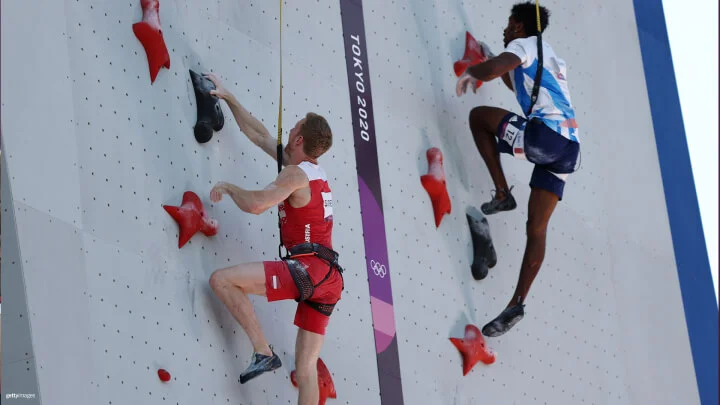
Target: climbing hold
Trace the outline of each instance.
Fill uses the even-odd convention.
[[[495,354],[487,348],[485,341],[479,329],[472,324],[468,324],[465,328],[464,338],[449,338],[452,343],[461,353],[463,360],[463,376],[467,375],[477,362],[481,361],[485,364],[492,364],[495,360]]]
[[[325,405],[327,398],[337,398],[337,395],[332,377],[327,367],[320,357],[318,359],[317,363],[319,391],[320,395],[319,405]],[[290,375],[291,383],[297,388],[296,373],[294,369]]]
[[[219,98],[209,93],[216,88],[215,84],[209,79],[190,70],[189,71],[194,90],[197,108],[197,119],[194,128],[194,132],[197,142],[202,143],[208,142],[213,137],[213,131],[220,131],[224,125],[224,116],[220,105]]]
[[[210,219],[206,214],[200,198],[193,191],[186,191],[183,196],[182,204],[179,207],[175,206],[163,205],[163,207],[173,218],[178,224],[180,228],[180,234],[178,246],[181,249],[185,243],[190,240],[195,233],[199,231],[208,236],[212,236],[216,234],[218,230],[218,221],[214,219]]]
[[[164,369],[159,369],[158,371],[158,375],[161,381],[166,382],[170,380],[171,378],[170,373]]]
[[[439,148],[434,147],[427,150],[426,155],[428,162],[428,173],[421,176],[421,181],[422,185],[429,194],[432,204],[435,219],[436,227],[439,227],[443,215],[451,213],[451,202],[447,190],[445,176],[443,168],[443,155]]]
[[[159,16],[159,0],[141,0],[141,5],[143,12],[142,22],[134,23],[132,27],[135,35],[142,44],[146,52],[148,60],[151,80],[153,84],[161,67],[170,68],[170,58],[163,36]]]
[[[457,77],[461,76],[469,66],[475,65],[486,61],[488,58],[493,56],[486,44],[480,42],[479,44],[472,35],[466,30],[466,40],[465,51],[462,59],[455,62],[453,66],[454,67],[454,71]],[[477,81],[476,88],[478,88],[482,85],[482,81]]]
[[[466,214],[470,230],[474,254],[473,262],[471,266],[471,270],[473,277],[477,280],[482,280],[487,276],[488,270],[496,265],[497,261],[497,257],[490,233],[489,225],[485,216],[480,213],[480,220],[468,214]]]

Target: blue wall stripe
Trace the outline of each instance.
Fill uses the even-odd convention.
[[[718,309],[706,246],[680,105],[663,8],[661,0],[633,0],[640,45],[663,184],[687,325],[701,403],[711,405],[718,405]]]

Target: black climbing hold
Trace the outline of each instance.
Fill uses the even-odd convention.
[[[200,143],[206,143],[212,138],[214,131],[220,131],[224,125],[224,116],[220,104],[220,98],[210,94],[210,90],[215,90],[215,86],[213,82],[207,78],[194,72],[193,70],[189,70],[193,86],[196,99],[197,111],[197,120],[194,129],[195,138]]]
[[[470,229],[474,255],[473,262],[471,266],[472,275],[477,280],[482,280],[487,276],[489,269],[495,266],[497,262],[497,257],[490,233],[490,229],[486,217],[479,213],[480,220],[466,213],[466,215]]]

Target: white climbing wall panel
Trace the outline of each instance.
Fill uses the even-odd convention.
[[[196,107],[188,70],[215,72],[240,101],[275,134],[279,77],[279,5],[273,1],[160,0],[160,18],[172,65],[150,83],[146,54],[130,27],[142,17],[140,1],[43,0],[2,2],[3,228],[4,256],[3,393],[36,393],[22,404],[295,404],[297,392],[288,379],[294,367],[294,302],[271,303],[252,298],[265,333],[282,358],[284,368],[240,386],[237,375],[247,366],[253,348],[240,327],[211,292],[207,282],[214,269],[248,261],[274,260],[277,254],[276,209],[258,216],[242,213],[228,199],[212,205],[208,194],[215,181],[226,180],[247,188],[262,188],[276,175],[276,165],[241,133],[225,103],[225,127],[202,146],[193,137]],[[368,0],[363,4],[402,378],[405,404],[573,404],[698,403],[638,44],[632,2],[625,0],[583,2],[543,1],[552,13],[546,39],[566,62],[582,140],[582,171],[570,176],[565,195],[550,223],[546,259],[528,299],[525,318],[509,334],[486,341],[498,357],[494,365],[479,364],[464,378],[460,357],[447,338],[460,335],[467,322],[481,327],[504,308],[514,289],[524,248],[530,163],[502,159],[519,206],[515,211],[488,217],[500,262],[480,283],[470,277],[471,243],[465,213],[491,198],[492,183],[472,139],[466,119],[473,106],[485,104],[520,112],[513,95],[500,81],[484,84],[476,95],[456,96],[452,63],[463,55],[466,29],[498,53],[512,1]],[[379,404],[375,348],[370,310],[339,1],[283,3],[284,135],[309,110],[326,116],[334,132],[334,146],[320,162],[328,172],[334,197],[335,243],[345,270],[345,292],[332,317],[322,357],[332,373],[339,397],[327,404]],[[221,221],[218,236],[197,235],[178,251],[178,227],[161,205],[179,205],[186,190],[199,194],[209,215]],[[441,148],[453,208],[437,230],[420,176],[427,172],[426,149]],[[165,385],[157,379],[157,369],[166,368],[174,378]],[[621,55],[626,64],[607,63]]]
[[[160,0],[160,17],[172,67],[161,71],[151,86],[145,52],[130,27],[142,17],[140,1],[45,1],[33,17],[49,23],[40,29],[26,25],[27,3],[3,3],[3,38],[22,34],[24,42],[3,41],[3,130],[23,264],[39,389],[38,398],[45,404],[180,403],[251,404],[294,403],[297,392],[288,379],[294,367],[294,302],[269,304],[260,298],[252,299],[268,338],[281,356],[285,367],[241,387],[237,376],[248,364],[252,348],[241,328],[211,292],[207,282],[213,270],[246,261],[273,260],[277,255],[277,210],[258,216],[242,213],[228,198],[215,206],[208,200],[212,184],[223,179],[247,188],[262,188],[276,176],[276,165],[241,133],[224,103],[225,127],[206,145],[198,145],[191,132],[196,119],[195,101],[188,70],[215,72],[242,103],[275,133],[279,81],[278,2],[217,2]],[[311,17],[322,23],[307,25],[308,9],[284,5],[284,134],[309,110],[325,115],[335,133],[334,146],[321,162],[328,172],[335,197],[335,245],[347,270],[344,296],[333,317],[321,355],[334,376],[337,391],[346,399],[373,404],[378,394],[374,351],[367,282],[363,266],[363,249],[350,123],[339,7],[334,1],[314,4]],[[178,227],[161,205],[179,205],[186,189],[200,195],[209,215],[221,221],[217,237],[197,236],[178,251]],[[157,369],[166,368],[174,378],[169,384],[158,381]],[[30,63],[14,63],[19,57]]]

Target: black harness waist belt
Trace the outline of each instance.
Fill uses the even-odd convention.
[[[343,270],[338,261],[339,255],[334,251],[320,244],[314,243],[301,243],[289,249],[288,255],[284,259],[288,265],[291,275],[299,291],[300,297],[295,301],[299,302],[303,301],[311,307],[329,317],[335,305],[317,303],[310,300],[316,288],[326,281],[331,275],[334,269],[338,271],[342,276]],[[314,255],[327,262],[330,268],[326,275],[321,281],[316,284],[313,283],[303,264],[293,258],[306,255]]]
[[[331,249],[317,243],[304,243],[293,246],[288,253],[288,258],[292,258],[297,256],[314,254],[316,256],[328,262],[330,266],[335,268],[342,273],[344,271],[338,262],[339,254]]]

